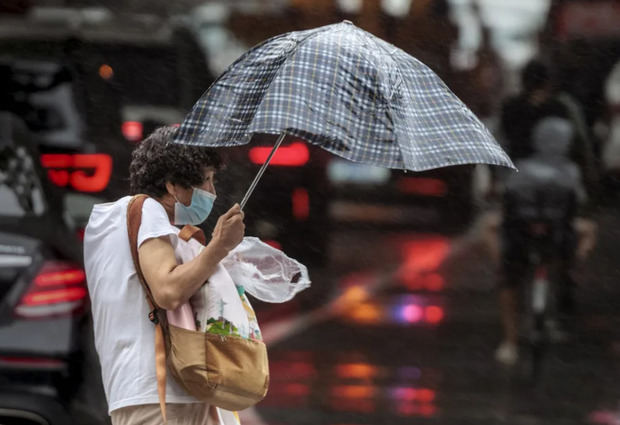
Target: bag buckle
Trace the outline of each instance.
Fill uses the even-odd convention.
[[[157,309],[153,309],[155,310],[150,311],[148,315],[149,320],[154,324],[156,325],[159,324],[159,320],[156,313],[157,311]]]

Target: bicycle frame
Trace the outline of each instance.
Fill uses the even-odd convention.
[[[546,347],[549,341],[549,335],[547,334],[546,323],[552,314],[553,294],[552,270],[554,253],[550,245],[551,228],[548,223],[540,222],[534,222],[530,224],[529,233],[531,240],[529,256],[530,264],[533,268],[533,274],[528,287],[527,308],[531,317],[529,333],[529,341],[532,356],[531,371],[531,378],[535,380],[539,377]]]

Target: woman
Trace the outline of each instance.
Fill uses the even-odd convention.
[[[176,128],[164,127],[158,129],[138,146],[133,154],[130,169],[131,192],[150,195],[143,205],[141,226],[138,235],[138,254],[141,267],[157,305],[167,310],[175,310],[184,303],[206,282],[222,259],[243,240],[244,233],[243,213],[237,204],[219,218],[209,242],[202,250],[196,241],[186,241],[178,237],[179,229],[174,225],[199,224],[208,217],[215,198],[214,177],[222,163],[214,149],[172,143]],[[159,424],[163,422],[158,399],[154,349],[154,326],[148,319],[149,308],[133,264],[127,232],[127,209],[131,196],[126,196],[114,202],[95,205],[85,231],[84,244],[85,267],[92,306],[96,348],[100,359],[105,392],[113,425]],[[168,424],[238,423],[232,412],[213,409],[184,392],[172,379],[167,379],[166,393]]]

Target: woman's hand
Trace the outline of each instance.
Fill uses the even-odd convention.
[[[245,226],[243,222],[244,214],[241,210],[239,205],[235,204],[228,212],[220,216],[215,227],[212,240],[200,254],[188,263],[178,264],[175,255],[174,250],[168,237],[153,238],[146,241],[139,247],[139,258],[142,270],[158,306],[167,310],[174,310],[189,299],[204,283],[212,274],[221,260],[243,240]]]
[[[240,204],[236,204],[224,214],[220,216],[213,231],[211,243],[215,244],[219,248],[228,252],[233,249],[243,240],[245,229],[244,218],[244,214],[239,205]]]

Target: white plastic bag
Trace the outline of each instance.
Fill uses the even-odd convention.
[[[249,294],[262,301],[273,303],[280,303],[290,300],[299,292],[309,287],[311,283],[306,266],[289,257],[285,253],[266,244],[256,237],[245,237],[241,243],[220,263],[225,267],[235,284],[243,287]]]

